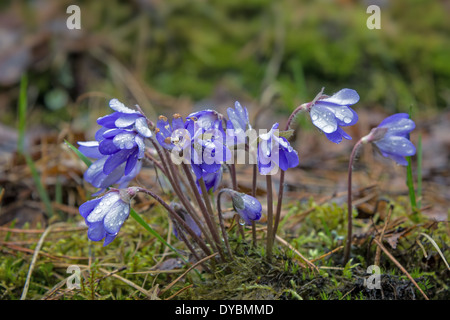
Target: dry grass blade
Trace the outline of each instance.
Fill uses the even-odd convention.
[[[450,270],[450,267],[443,254],[436,242],[428,235],[424,233],[420,233],[420,235],[424,236],[431,242],[438,252],[442,259],[446,265],[448,270]]]
[[[106,276],[111,276],[123,282],[137,290],[142,293],[148,298],[153,300],[155,298],[151,291],[148,291],[141,287],[137,285],[133,282],[118,275],[101,268],[99,268],[100,271],[106,274]]]
[[[20,299],[25,301],[28,290],[31,278],[31,275],[33,271],[40,250],[43,244],[44,240],[54,225],[50,225],[41,236],[37,245],[35,249],[29,269],[24,287],[21,298]]]
[[[397,266],[411,281],[421,293],[427,301],[428,300],[430,299],[427,296],[408,272],[406,270],[392,255],[379,241],[378,239],[374,238],[374,241],[380,248]]]

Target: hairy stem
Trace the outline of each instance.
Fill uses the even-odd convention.
[[[257,169],[257,164],[254,164],[253,167],[252,186],[252,196],[255,197],[256,197],[257,177],[258,167]],[[256,225],[255,221],[252,221],[252,236],[253,246],[255,249],[257,244],[256,231]]]
[[[347,217],[348,221],[347,230],[347,237],[345,241],[344,258],[343,263],[344,265],[348,262],[350,255],[352,239],[352,175],[353,165],[357,152],[363,141],[361,138],[355,145],[350,156],[349,164],[348,169],[348,179],[347,202],[347,212],[348,216]]]
[[[271,175],[266,175],[267,195],[267,237],[266,250],[267,258],[270,262],[272,258],[272,251],[274,239],[273,232],[273,204],[272,183],[272,179]]]

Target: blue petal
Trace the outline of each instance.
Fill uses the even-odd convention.
[[[90,200],[84,203],[79,207],[79,211],[82,217],[85,218],[86,218],[97,205],[101,200],[101,198],[97,198],[97,199]]]
[[[115,126],[119,128],[127,128],[132,126],[139,117],[142,117],[142,115],[138,113],[134,114],[121,114],[115,122]]]
[[[139,113],[135,110],[131,109],[127,107],[121,102],[117,99],[111,99],[109,103],[110,108],[114,110],[115,111],[126,114],[134,114]]]
[[[109,129],[116,128],[115,121],[119,118],[120,114],[116,112],[99,118],[97,119],[97,123],[102,126]]]
[[[131,154],[128,158],[126,164],[124,172],[125,175],[128,175],[134,168],[138,160],[139,149],[138,151],[137,147]]]
[[[332,133],[336,131],[338,127],[337,120],[334,113],[328,108],[321,104],[317,103],[310,109],[310,116],[313,124],[322,131],[327,134]]]
[[[113,142],[113,139],[104,139],[99,145],[99,152],[104,155],[110,155],[115,153],[119,151],[120,150],[118,146]]]
[[[352,105],[358,102],[360,98],[358,94],[355,90],[351,89],[344,88],[334,94],[330,97],[323,99],[322,99],[318,101],[323,101],[339,105]]]
[[[106,233],[105,229],[104,229],[102,221],[89,225],[88,234],[88,238],[92,241],[99,241],[103,239],[105,237]]]
[[[416,152],[416,148],[407,138],[398,136],[385,136],[385,137],[373,143],[383,152],[396,155],[405,156],[413,156]]]
[[[108,234],[117,234],[125,221],[128,217],[130,212],[130,205],[122,201],[117,201],[115,205],[111,207],[111,208],[107,214],[104,219],[104,227]]]
[[[148,138],[152,136],[152,133],[148,127],[146,118],[145,117],[141,117],[137,119],[136,118],[135,125],[136,129],[141,136]]]
[[[104,155],[99,152],[99,143],[96,141],[87,141],[85,142],[79,142],[77,143],[81,146],[77,149],[87,157],[97,159],[103,157],[103,156]]]
[[[103,173],[107,175],[114,171],[118,166],[125,162],[132,151],[125,149],[119,151],[108,157],[103,168]]]
[[[103,247],[106,246],[112,242],[116,237],[116,235],[113,235],[106,233],[105,238],[103,245]]]

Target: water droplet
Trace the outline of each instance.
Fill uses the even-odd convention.
[[[243,226],[245,225],[245,221],[241,218],[239,219],[239,223],[242,227]]]

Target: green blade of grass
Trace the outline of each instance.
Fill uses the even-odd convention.
[[[89,167],[90,167],[92,163],[93,162],[89,159],[83,154],[74,146],[69,142],[66,140],[64,140],[64,143],[74,152],[75,152],[78,157]]]
[[[419,134],[417,148],[417,195],[418,199],[417,206],[419,210],[421,209],[422,187],[422,139],[421,134]]]
[[[28,154],[24,154],[27,164],[31,171],[34,182],[38,192],[40,198],[43,202],[47,213],[50,219],[53,215],[53,207],[52,207],[50,198],[40,179],[40,176],[38,171],[33,160],[32,159]]]
[[[412,170],[412,161],[410,155],[406,157],[408,163],[407,168],[407,179],[406,183],[409,191],[409,195],[411,206],[414,212],[418,211],[417,210],[416,196],[415,195],[414,184]]]
[[[17,147],[19,152],[23,155],[25,152],[24,147],[25,135],[26,125],[26,121],[27,103],[28,105],[27,96],[27,91],[28,79],[26,74],[23,74],[21,79],[20,86],[20,90],[18,104],[18,121],[19,119],[18,128],[18,143]]]
[[[23,74],[21,79],[18,106],[18,118],[19,122],[18,127],[18,152],[24,156],[27,164],[30,169],[32,176],[40,198],[44,204],[48,216],[50,219],[53,215],[53,210],[49,196],[40,179],[40,176],[35,164],[30,155],[26,152],[25,147],[26,118],[28,100],[27,102],[27,91],[28,79],[26,74]]]

